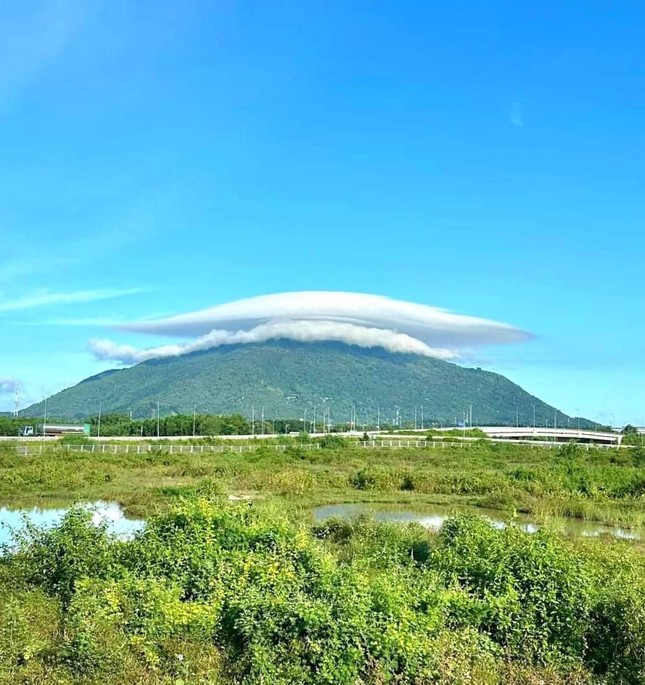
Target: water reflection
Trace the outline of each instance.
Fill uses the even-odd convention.
[[[405,523],[416,522],[430,530],[439,531],[446,519],[458,513],[472,513],[485,518],[495,527],[500,529],[506,526],[511,517],[505,518],[499,511],[465,506],[459,507],[436,505],[419,508],[404,506],[372,505],[353,503],[344,503],[318,507],[314,511],[314,521],[321,521],[333,517],[348,519],[367,513],[377,520]],[[560,517],[550,517],[546,525],[550,528],[571,536],[594,537],[606,535],[621,539],[638,540],[645,538],[645,531],[641,528],[628,529],[596,522]],[[529,516],[519,515],[512,519],[519,527],[530,533],[534,533],[542,526]]]
[[[34,508],[30,510],[0,508],[0,545],[12,544],[16,532],[23,528],[26,520],[40,527],[52,527],[58,524],[70,508],[44,509]],[[129,538],[144,525],[144,521],[127,518],[118,503],[103,502],[99,501],[82,506],[92,512],[92,522],[96,525],[106,522],[108,531],[117,537],[123,539]]]

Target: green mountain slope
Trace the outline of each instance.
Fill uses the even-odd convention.
[[[499,374],[464,367],[438,360],[409,354],[394,354],[381,349],[367,349],[336,343],[298,343],[287,340],[256,344],[228,346],[178,357],[148,361],[130,368],[103,372],[47,399],[47,415],[63,418],[78,419],[97,414],[100,401],[103,412],[132,412],[134,416],[154,416],[158,400],[161,414],[192,413],[194,406],[201,413],[239,413],[250,415],[254,405],[258,415],[263,406],[266,417],[298,418],[315,407],[321,419],[323,407],[331,408],[332,422],[349,422],[352,405],[356,407],[357,423],[375,421],[379,406],[383,423],[391,422],[399,409],[402,423],[413,420],[414,408],[423,406],[426,426],[432,421],[459,422],[472,404],[473,423],[514,424],[519,416],[519,425],[532,425],[534,414],[538,425],[553,422],[554,409]],[[44,408],[41,402],[24,411],[25,415],[42,415]],[[568,416],[557,411],[558,424],[566,425]]]

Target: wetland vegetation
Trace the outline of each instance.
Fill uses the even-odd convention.
[[[169,454],[161,448],[150,453],[94,455],[59,446],[30,457],[18,456],[13,445],[0,446],[0,504],[16,507],[99,500],[120,502],[130,516],[146,517],[147,526],[128,540],[115,538],[84,509],[74,507],[57,527],[45,531],[27,526],[0,559],[0,683],[211,685],[310,684],[364,685],[445,683],[508,684],[645,683],[645,557],[640,541],[565,537],[545,527],[531,534],[512,521],[518,511],[546,521],[556,515],[639,526],[645,516],[645,453],[638,449],[588,450],[566,445],[557,450],[480,442],[459,448],[361,449],[334,437],[315,450],[305,449],[305,436],[290,440],[284,453],[260,443],[249,453]],[[380,522],[370,517],[313,519],[315,506],[343,502],[423,507],[437,504],[494,508],[508,525],[498,529],[478,515],[460,514],[448,519],[437,533],[415,523]]]

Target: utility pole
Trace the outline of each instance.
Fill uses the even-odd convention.
[[[193,437],[194,438],[196,434],[196,404],[194,404],[193,419],[192,435]]]
[[[414,409],[414,425],[415,431],[417,428],[417,407],[415,404]]]
[[[378,406],[377,409],[377,431],[380,432],[380,406]]]
[[[303,415],[303,430],[304,432],[308,432],[307,429],[307,425],[306,421],[307,415],[307,410],[305,407]]]
[[[472,416],[472,404],[470,404],[469,407],[469,426],[472,430],[473,421]]]
[[[312,433],[315,434],[316,432],[316,406],[314,403],[313,410],[313,428]]]
[[[161,437],[160,436],[160,404],[158,400],[156,401],[157,407],[157,438]]]
[[[424,430],[424,407],[425,406],[421,405],[421,429]]]
[[[42,440],[44,441],[46,430],[47,410],[47,399],[45,396],[44,401],[44,419],[43,423]]]

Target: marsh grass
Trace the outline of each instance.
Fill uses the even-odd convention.
[[[527,446],[494,444],[482,440],[464,447],[392,449],[370,449],[338,445],[333,441],[319,450],[303,450],[298,440],[291,440],[285,452],[277,452],[259,441],[253,452],[237,453],[172,454],[162,448],[146,454],[93,454],[60,447],[47,447],[41,455],[19,456],[11,446],[3,445],[0,454],[0,503],[17,507],[28,501],[41,503],[83,500],[115,500],[136,516],[158,510],[178,495],[214,482],[222,492],[254,492],[264,497],[310,506],[338,501],[375,501],[425,504],[445,501],[497,509],[503,512],[519,511],[540,516],[561,516],[637,527],[645,522],[645,469],[636,450],[589,450],[566,446],[557,451]]]

